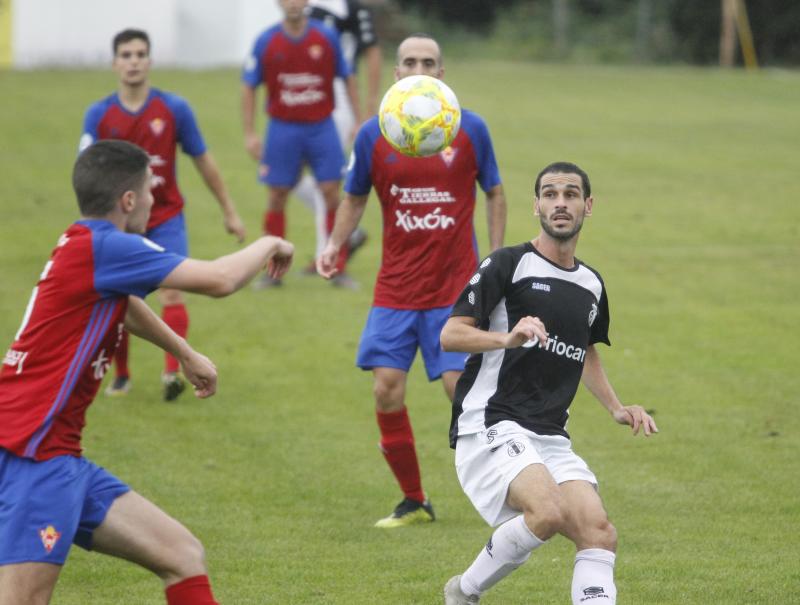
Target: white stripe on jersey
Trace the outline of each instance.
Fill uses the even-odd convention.
[[[512,280],[512,284],[526,278],[546,278],[557,279],[570,282],[591,292],[599,302],[602,291],[602,284],[595,274],[585,266],[581,264],[576,271],[569,271],[558,268],[533,252],[529,252],[523,255],[517,265]]]
[[[480,367],[473,384],[462,403],[462,412],[458,419],[458,435],[477,433],[485,429],[485,411],[489,398],[495,394],[497,390],[499,373],[505,354],[505,349],[499,349],[483,353]],[[490,314],[490,320],[489,331],[508,333],[509,329],[505,298],[504,296]]]

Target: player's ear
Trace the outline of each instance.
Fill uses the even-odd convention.
[[[539,198],[535,196],[534,199],[534,215],[536,216],[540,216],[539,199]]]
[[[136,205],[136,195],[134,191],[128,190],[123,193],[120,199],[120,207],[124,214],[129,214],[135,209]]]
[[[587,216],[591,216],[592,212],[593,200],[592,196],[590,196],[585,199],[585,206],[584,215]]]

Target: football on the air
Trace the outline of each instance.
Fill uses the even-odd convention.
[[[381,103],[378,114],[380,129],[385,138],[393,148],[405,155],[413,157],[422,157],[436,154],[447,148],[457,135],[460,126],[461,114],[459,103],[453,91],[439,79],[424,75],[416,75],[403,78],[395,83],[386,93]]]

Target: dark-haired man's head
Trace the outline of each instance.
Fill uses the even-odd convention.
[[[134,232],[144,232],[152,203],[152,196],[150,192],[151,178],[150,159],[147,153],[136,145],[121,140],[101,140],[87,147],[78,157],[73,168],[72,183],[82,217],[104,218],[114,213],[122,200],[122,213],[128,215],[127,228]]]

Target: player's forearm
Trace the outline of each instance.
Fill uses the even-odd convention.
[[[507,207],[504,192],[502,185],[497,185],[491,189],[487,195],[486,201],[487,207],[487,222],[491,252],[503,246],[505,230],[507,218]]]
[[[367,117],[375,115],[377,113],[381,82],[382,60],[382,54],[380,46],[374,45],[365,51],[364,58],[366,66],[367,82],[367,91],[366,114]]]
[[[623,407],[608,379],[604,369],[598,352],[594,346],[590,345],[587,349],[582,376],[582,381],[587,388],[600,403],[612,414]]]
[[[187,342],[177,334],[140,298],[133,296],[129,296],[128,309],[125,320],[125,327],[132,334],[150,342],[171,354],[181,360],[191,349]]]
[[[346,195],[344,199],[337,210],[335,222],[330,238],[330,242],[338,249],[346,242],[359,223],[363,215],[366,205],[367,197]]]
[[[292,250],[291,244],[277,237],[271,236],[263,236],[243,249],[211,261],[202,261],[194,259],[185,259],[161,282],[160,286],[217,297],[227,296],[239,290],[279,252],[287,259],[291,258]]]
[[[358,125],[364,121],[364,115],[361,108],[357,83],[356,79],[354,75],[349,75],[346,80],[346,89],[348,97],[355,114],[356,122]]]
[[[212,193],[219,204],[224,214],[229,215],[235,213],[235,207],[229,196],[220,172],[214,159],[210,152],[206,152],[200,156],[194,158],[194,162],[206,185]]]
[[[210,262],[213,271],[219,275],[223,276],[223,285],[220,296],[226,296],[240,289],[250,281],[258,272],[264,268],[272,257],[276,253],[283,242],[281,238],[273,236],[263,236],[243,249]]]
[[[241,90],[241,111],[244,136],[255,135],[255,116],[256,94],[256,89],[243,84]]]
[[[440,342],[443,350],[450,352],[479,353],[506,348],[507,334],[482,330],[465,322],[473,320],[470,318],[454,317],[449,319],[442,330],[440,337]]]

